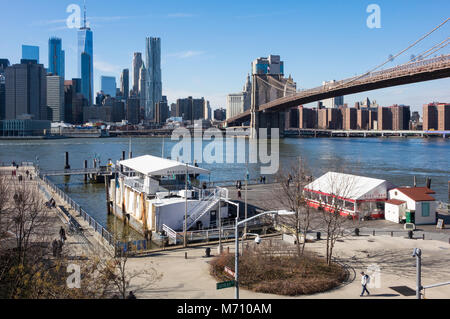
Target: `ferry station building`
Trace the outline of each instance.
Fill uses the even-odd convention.
[[[399,223],[403,221],[418,224],[434,224],[436,221],[436,214],[437,204],[434,198],[429,195],[435,192],[425,187],[397,187],[388,181],[374,178],[334,172],[329,172],[315,180],[304,187],[304,194],[307,200],[308,205],[315,208],[322,207],[324,210],[332,212],[339,209],[339,213],[344,216],[351,216],[355,218],[385,218],[388,220]]]

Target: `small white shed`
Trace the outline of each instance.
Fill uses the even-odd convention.
[[[434,191],[426,187],[398,187],[400,188],[395,188],[389,191],[389,199],[394,199],[404,201],[406,202],[406,210],[414,213],[414,222],[416,225],[427,224],[436,224],[436,217],[437,203],[434,197],[430,196],[430,194],[435,194]]]

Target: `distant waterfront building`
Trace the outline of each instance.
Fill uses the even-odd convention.
[[[176,103],[171,103],[170,110],[170,117],[176,117]]]
[[[352,130],[357,129],[357,108],[352,108],[346,107],[341,109],[343,119],[342,122],[342,128],[345,130]]]
[[[131,124],[138,124],[140,121],[140,100],[136,98],[130,98],[127,100],[126,107],[126,120]]]
[[[204,114],[204,105],[205,101],[203,97],[200,99],[196,99],[190,96],[190,97],[183,99],[177,99],[176,117],[182,117],[184,121],[191,121],[191,123],[196,120],[204,119],[205,115]]]
[[[333,97],[328,99],[322,100],[322,105],[327,108],[337,108],[344,105],[344,97],[342,96],[338,96],[340,97]],[[332,84],[336,82],[337,81],[334,80],[330,81],[325,81],[321,84],[324,86],[326,86]]]
[[[252,63],[252,70],[253,74],[284,74],[284,62],[280,60],[280,56],[278,55],[269,55],[268,59],[267,57],[262,57],[255,59]]]
[[[124,100],[128,99],[129,95],[129,69],[124,69],[121,74],[120,83],[121,81],[121,94]]]
[[[204,110],[204,116],[205,120],[210,120],[212,119],[212,115],[211,111],[210,102],[206,100],[205,99]]]
[[[423,130],[440,130],[438,131],[450,130],[450,103],[445,103],[435,102],[423,105]]]
[[[357,123],[356,128],[360,130],[368,130],[369,128],[369,111],[368,109],[364,109],[358,108],[356,112],[357,112]]]
[[[219,121],[224,121],[226,118],[226,110],[222,108],[219,108],[214,110],[214,120]]]
[[[409,130],[409,124],[411,116],[410,108],[409,106],[401,105],[394,105],[390,107],[392,116],[392,129],[395,130]]]
[[[12,120],[14,119],[29,118],[36,120],[47,120],[47,87],[46,70],[42,64],[37,64],[35,60],[21,60],[21,64],[15,64],[5,69],[5,118]]]
[[[47,96],[48,116],[48,120],[55,122],[60,122],[65,120],[64,113],[65,109],[64,108],[64,81],[62,77],[55,75],[47,75]]]
[[[243,88],[243,92],[228,94],[227,97],[227,119],[235,116],[251,108],[251,84],[250,75],[248,75],[247,80]]]
[[[90,28],[87,24],[86,19],[86,8],[84,8],[84,16],[83,25],[78,31],[78,77],[82,79],[82,92],[85,96],[88,101],[89,105],[91,105],[93,100],[93,34]]]
[[[39,64],[39,47],[37,46],[26,45],[22,45],[22,59],[25,60],[32,60],[36,61],[37,64]]]
[[[133,96],[139,96],[140,88],[139,90],[140,84],[140,71],[143,64],[142,57],[142,53],[140,52],[135,52],[133,58],[132,66],[134,67],[132,68],[133,74],[133,82],[132,84]]]
[[[161,101],[156,104],[155,113],[155,122],[161,124],[165,123],[167,119],[168,117],[169,119],[169,109],[166,96],[162,96],[162,101]]]
[[[48,73],[52,73],[54,75],[59,75],[64,81],[65,75],[65,53],[62,49],[62,40],[59,38],[53,37],[49,39],[49,49],[48,56],[49,54],[48,65]]]
[[[106,95],[110,95],[111,97],[115,97],[116,95],[116,91],[117,87],[116,83],[116,79],[115,77],[107,76],[101,76],[101,89],[104,93]]]
[[[5,95],[5,71],[8,66],[9,68],[10,63],[8,59],[0,59],[0,120],[4,119],[5,117],[5,110],[6,106]]]
[[[161,101],[162,97],[162,90],[161,67],[161,39],[154,37],[146,38],[146,61],[147,73],[146,98],[145,115],[148,120],[154,119],[154,113],[155,107],[157,102]]]
[[[312,108],[306,108],[302,106],[301,106],[299,107],[298,108],[298,120],[299,128],[302,129],[312,129],[317,128],[318,109],[316,108],[310,109]]]
[[[378,108],[377,117],[377,129],[380,130],[392,130],[392,110],[388,107],[383,107],[379,106]]]

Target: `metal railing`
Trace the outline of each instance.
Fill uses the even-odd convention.
[[[108,244],[112,246],[115,246],[114,236],[107,230],[98,222],[91,216],[77,203],[72,199],[64,192],[53,183],[46,177],[38,174],[39,178],[51,189],[64,201],[75,211],[78,212],[80,217],[88,223],[90,227],[100,234],[103,239],[105,239]],[[73,216],[69,214],[68,217],[70,220]]]

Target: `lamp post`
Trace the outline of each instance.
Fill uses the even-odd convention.
[[[184,242],[183,246],[186,247],[187,247],[187,188],[188,170],[188,165],[186,162],[186,167],[185,184],[185,210],[184,227]]]
[[[235,205],[237,209],[237,213],[236,222],[239,218],[239,204],[237,203],[235,203],[225,198],[221,198],[220,196],[219,205],[221,200],[229,204]],[[222,251],[221,234],[220,235],[222,225],[220,220],[219,235],[219,248],[218,246],[219,255]],[[220,210],[220,204],[219,206],[219,212]],[[220,212],[219,214],[219,219],[220,217]]]
[[[249,221],[267,214],[280,215],[290,215],[295,214],[294,212],[290,212],[285,210],[281,210],[277,211],[267,211],[251,217],[238,222],[238,218],[239,214],[236,218],[235,233],[235,299],[239,299],[239,246],[238,227],[243,224]]]
[[[416,299],[421,299],[421,291],[423,288],[421,284],[421,249],[418,248],[414,248],[412,256],[415,257],[416,257]]]
[[[252,233],[244,233],[241,237],[241,247],[242,253],[241,253],[243,256],[244,248],[244,238],[251,235],[252,236],[256,236],[255,241],[258,245],[260,243],[261,239],[259,235],[260,234]]]

